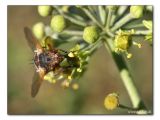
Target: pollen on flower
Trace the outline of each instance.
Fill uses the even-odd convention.
[[[115,46],[115,52],[122,52],[127,51],[130,45],[131,37],[132,33],[133,35],[135,31],[133,30],[135,29],[132,29],[128,31],[122,31],[121,29],[116,32],[117,36],[116,34],[114,42]]]
[[[117,53],[118,53],[119,49],[117,48],[116,47],[114,51]]]
[[[56,80],[55,80],[53,72],[51,72],[47,73],[44,77],[44,81],[45,80],[51,83],[56,83]]]
[[[72,86],[73,90],[78,90],[79,89],[79,85],[76,83],[75,82]]]
[[[64,88],[68,88],[70,86],[70,82],[66,80],[62,82],[62,87]]]
[[[119,105],[119,97],[117,93],[110,93],[112,94],[108,94],[105,99],[104,101],[104,105],[106,109],[111,110],[112,110],[116,109]]]
[[[53,78],[52,83],[55,84],[56,82],[55,78],[54,80]]]
[[[68,78],[68,80],[72,80],[72,76],[69,75]]]
[[[127,57],[127,58],[131,58],[132,56],[132,54],[127,52],[129,51],[128,50],[131,45],[135,45],[139,47],[137,48],[141,48],[142,45],[141,44],[136,42],[132,40],[131,35],[133,35],[135,32],[135,30],[133,29],[125,31],[122,31],[121,29],[116,32],[117,36],[116,34],[114,42],[115,47],[114,51],[117,53],[125,53]]]
[[[82,72],[82,69],[81,68],[77,68],[77,72]]]
[[[66,82],[65,85],[67,87],[69,87],[70,83],[68,82]]]
[[[58,80],[60,80],[64,78],[64,75],[60,75],[58,78]]]
[[[118,47],[117,51],[119,48],[119,51],[124,51],[128,49],[129,43],[128,44],[129,40],[129,36],[123,35],[124,36],[119,36],[119,35],[115,37],[115,45],[117,49]]]
[[[141,44],[134,41],[133,44],[134,45],[135,45],[139,48],[143,47],[142,46]]]
[[[132,54],[130,53],[129,54],[128,52],[127,57],[129,60],[132,56]]]
[[[55,84],[56,82],[56,80],[54,78],[48,77],[45,76],[44,79],[45,80],[51,83]]]
[[[71,52],[67,55],[72,58],[75,57],[73,53],[74,52]]]

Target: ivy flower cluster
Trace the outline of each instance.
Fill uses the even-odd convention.
[[[116,54],[130,59],[135,56],[130,52],[131,46],[136,45],[135,49],[143,47],[141,41],[135,41],[133,36],[142,36],[143,40],[152,44],[152,19],[145,17],[149,14],[152,15],[152,6],[52,6],[49,5],[45,6],[38,6],[38,11],[39,15],[45,18],[49,17],[50,24],[46,24],[42,22],[35,23],[32,28],[32,31],[36,38],[44,45],[48,43],[52,43],[55,48],[59,48],[60,45],[73,42],[74,46],[67,50],[65,59],[59,64],[63,68],[67,68],[65,72],[62,72],[57,76],[55,71],[50,71],[45,75],[44,79],[52,83],[56,83],[56,81],[63,79],[62,86],[67,87],[71,84],[76,82],[83,74],[87,68],[87,66],[89,59],[96,49],[100,48],[104,44],[107,49],[112,54]],[[104,106],[111,110],[119,106],[119,96],[115,93],[109,95],[105,100]],[[79,88],[78,84],[73,84],[74,90]],[[51,38],[47,41],[45,40],[46,36],[47,37]],[[71,66],[68,69],[67,66]]]

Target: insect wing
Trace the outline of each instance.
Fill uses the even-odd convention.
[[[40,44],[37,39],[36,39],[32,33],[32,31],[27,27],[25,27],[24,30],[25,36],[27,40],[28,44],[33,51],[36,49],[41,49],[42,51],[42,48]]]
[[[39,76],[35,71],[34,75],[31,88],[31,96],[34,97],[36,96],[39,90],[43,80],[45,73],[45,71],[44,70],[40,70],[39,72]]]

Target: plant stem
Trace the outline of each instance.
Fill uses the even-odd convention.
[[[102,43],[100,39],[92,48],[91,47],[89,51],[91,55],[91,53],[92,53],[102,45]]]
[[[124,14],[128,7],[128,6],[123,5],[125,6],[120,6],[117,12],[117,15],[120,16]]]
[[[108,34],[111,38],[115,37],[113,33],[112,32],[108,30],[107,32],[106,30],[107,36]]]
[[[54,6],[54,7],[60,14],[64,16],[64,18],[68,19],[69,21],[75,24],[80,26],[85,27],[87,24],[81,21],[69,16],[69,15],[66,14],[60,9],[56,6]]]
[[[122,56],[117,54],[114,52],[113,51],[109,45],[107,41],[104,41],[104,44],[107,49],[109,48],[110,50],[110,52],[117,66],[120,73],[120,76],[125,86],[130,97],[131,101],[133,105],[133,108],[140,109],[138,110],[142,109],[146,109],[146,108],[143,103],[141,99],[137,89],[132,78],[127,66]]]
[[[88,9],[84,8],[82,8],[82,9],[91,20],[93,21],[104,31],[111,37],[114,37],[114,34],[109,31],[109,30],[104,28],[102,24],[101,26],[101,24],[92,14]]]
[[[99,38],[96,42],[92,44],[81,50],[81,52],[88,51],[91,53],[94,51],[96,50],[94,49],[96,49],[100,46],[102,42],[101,43],[101,38]]]
[[[117,15],[113,14],[111,18],[110,26],[108,27],[112,27],[117,17]]]
[[[82,36],[83,34],[83,32],[81,31],[69,30],[65,30],[61,33],[59,34],[63,34],[72,35],[78,36]]]
[[[124,29],[136,29],[141,27],[145,27],[144,26],[142,23],[136,24],[130,24],[132,23],[129,24],[125,26],[124,25]]]
[[[121,19],[115,23],[115,24],[111,29],[112,32],[114,32],[119,28],[126,24],[128,22],[133,19],[130,14],[131,13],[128,14]]]
[[[132,108],[121,104],[120,103],[119,108],[130,110],[138,110],[133,108]]]
[[[82,37],[74,36],[72,37],[71,37],[65,40],[65,41],[69,42],[73,42],[77,41],[77,42],[82,40]]]
[[[134,34],[135,35],[147,35],[151,33],[151,31],[149,30],[136,30]]]
[[[98,6],[99,15],[101,20],[102,24],[105,25],[106,17],[107,16],[106,13],[105,8],[104,10],[103,6]]]
[[[108,10],[108,14],[105,27],[104,30],[110,37],[114,37],[114,35],[110,30],[109,28],[111,24],[111,19],[113,16],[113,10],[109,9]]]
[[[106,29],[109,29],[110,24],[112,15],[113,10],[112,9],[108,9],[108,14],[106,26]]]
[[[129,72],[127,68],[123,68],[122,70],[121,68],[120,75],[125,86],[130,97],[134,108],[138,108],[139,106],[139,104],[141,100],[139,95],[138,92],[137,88],[136,88],[134,83]]]
[[[84,8],[82,8],[82,9],[89,18],[93,21],[102,29],[103,29],[103,27],[99,22],[92,14],[88,9]]]

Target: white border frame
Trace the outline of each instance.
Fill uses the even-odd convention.
[[[101,1],[93,0],[0,0],[0,30],[0,81],[0,119],[15,120],[26,120],[30,119],[39,120],[43,120],[44,118],[48,120],[72,120],[79,119],[77,120],[84,119],[93,119],[91,120],[102,119],[115,120],[119,119],[128,120],[128,119],[133,120],[137,119],[138,120],[146,119],[147,120],[154,119],[158,119],[159,117],[160,109],[159,111],[160,105],[160,96],[159,92],[160,88],[160,81],[159,77],[160,67],[160,56],[159,52],[160,50],[160,35],[159,37],[160,29],[160,4],[158,0],[152,1],[154,0],[99,0]],[[32,115],[24,116],[17,116],[7,115],[7,5],[45,5],[49,4],[58,5],[68,5],[72,4],[73,5],[77,5],[77,3],[81,5],[133,5],[153,5],[154,7],[154,59],[154,97],[154,109],[153,114],[155,115],[139,116],[135,116],[126,115],[128,116],[118,115],[102,115],[74,116],[65,116],[67,115],[61,116],[55,116],[51,115],[47,116],[48,115],[42,116],[43,115],[37,116],[30,116]]]

